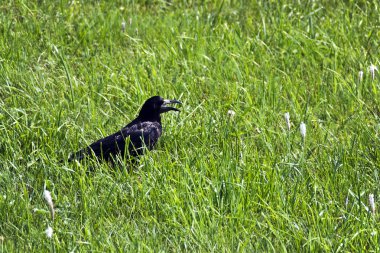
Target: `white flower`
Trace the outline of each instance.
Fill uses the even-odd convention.
[[[124,34],[126,27],[126,22],[123,20],[121,24],[121,29]]]
[[[53,221],[54,219],[54,214],[55,214],[54,210],[54,206],[51,195],[50,191],[46,190],[45,189],[43,194],[46,201],[49,207],[52,217]]]
[[[372,79],[376,78],[375,77],[375,71],[379,71],[378,70],[377,66],[376,66],[372,64],[371,64],[369,68],[369,70],[372,76]]]
[[[374,194],[369,194],[369,204],[371,208],[372,214],[375,214],[376,209],[375,205]]]
[[[232,110],[228,110],[227,115],[232,118],[234,117],[236,113],[234,113],[236,112]]]
[[[359,82],[362,82],[364,73],[361,69],[361,71],[359,71]]]
[[[48,227],[45,231],[46,235],[48,238],[52,238],[53,233],[53,229],[49,226]]]
[[[289,131],[291,126],[290,121],[290,116],[289,112],[286,112],[284,115],[285,120],[288,128]]]
[[[50,191],[46,190],[45,189],[43,194],[45,199],[49,206],[53,206],[53,203]]]
[[[306,126],[304,122],[301,122],[300,127],[300,132],[303,139],[306,137]]]

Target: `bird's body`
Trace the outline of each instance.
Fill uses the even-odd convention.
[[[108,161],[117,155],[121,155],[123,157],[135,157],[143,154],[144,148],[151,150],[157,142],[162,133],[161,119],[160,114],[171,110],[178,111],[178,109],[171,107],[166,107],[163,105],[174,103],[181,103],[176,100],[165,100],[158,96],[156,96],[147,100],[144,104],[137,118],[117,132],[111,135],[96,141],[85,148],[77,152],[69,158],[69,161],[76,160],[81,160],[89,156],[94,156],[99,159]]]

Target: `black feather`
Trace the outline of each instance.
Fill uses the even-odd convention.
[[[88,157],[92,157],[94,156],[101,160],[109,161],[113,157],[120,154],[123,158],[126,155],[130,157],[136,157],[143,154],[145,147],[150,150],[154,147],[162,133],[161,118],[160,114],[173,110],[174,111],[180,111],[173,107],[167,107],[166,104],[181,103],[176,100],[165,100],[157,95],[147,100],[142,107],[137,118],[124,127],[119,131],[111,135],[96,141],[87,147],[77,152],[70,157],[69,161],[77,160],[79,161]]]

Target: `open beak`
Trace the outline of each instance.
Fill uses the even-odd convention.
[[[173,104],[183,104],[180,101],[176,100],[171,100],[165,99],[160,109],[160,113],[164,113],[172,110],[173,111],[180,111],[179,109],[172,107],[166,106],[164,105]]]

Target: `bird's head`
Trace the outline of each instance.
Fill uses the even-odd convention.
[[[165,99],[159,96],[154,96],[146,100],[141,109],[139,114],[139,118],[149,120],[159,120],[160,118],[160,114],[163,113],[170,111],[181,111],[178,109],[173,107],[167,106],[165,105],[172,104],[181,104],[181,102],[177,100],[173,100]]]

